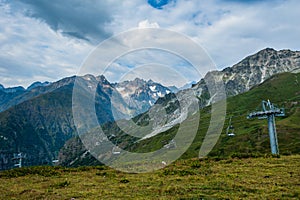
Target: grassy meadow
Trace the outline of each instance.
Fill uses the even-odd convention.
[[[267,156],[256,158],[246,158],[206,159],[201,160],[197,159],[191,159],[179,160],[164,168],[155,172],[140,174],[131,174],[120,172],[104,166],[82,167],[74,168],[52,167],[47,166],[23,168],[0,172],[0,199],[115,199],[300,199],[300,155],[290,155],[277,157]]]

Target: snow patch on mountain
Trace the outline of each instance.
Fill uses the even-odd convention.
[[[149,86],[149,87],[152,92],[156,92],[156,86],[155,85],[153,86]]]

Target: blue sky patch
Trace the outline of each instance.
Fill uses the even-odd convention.
[[[148,4],[149,4],[153,7],[157,9],[162,9],[162,7],[168,4],[171,0],[148,0]]]

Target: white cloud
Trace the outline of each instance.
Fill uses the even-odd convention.
[[[139,22],[138,27],[139,28],[159,28],[159,27],[158,23],[154,22],[153,23],[149,22],[149,21],[147,18],[146,20]]]
[[[226,9],[230,9],[230,14],[226,14],[219,20],[211,26],[201,30],[200,35],[203,36],[197,38],[199,42],[205,46],[219,66],[222,67],[231,65],[239,61],[247,55],[257,52],[263,48],[270,47],[278,49],[282,49],[287,48],[295,50],[299,50],[300,41],[295,38],[300,34],[299,21],[300,14],[298,10],[300,3],[299,1],[290,0],[292,1],[268,1],[264,3],[257,3],[254,5],[243,5],[237,4],[221,6]]]

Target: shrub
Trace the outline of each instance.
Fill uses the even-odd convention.
[[[129,180],[125,178],[124,178],[120,180],[120,183],[129,183]]]
[[[51,187],[58,189],[66,187],[70,185],[70,181],[65,180],[65,181],[52,185]]]

